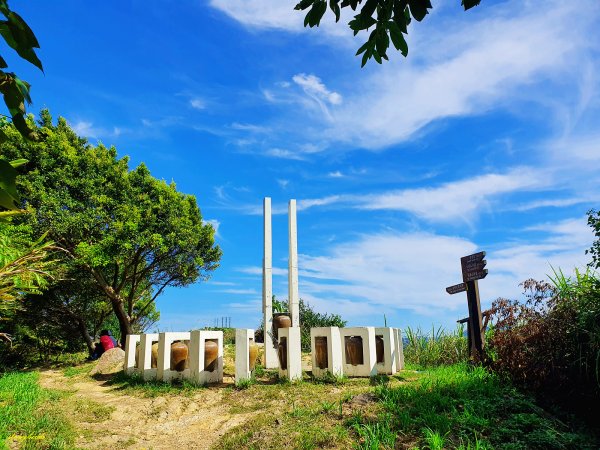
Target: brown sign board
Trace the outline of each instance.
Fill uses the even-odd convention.
[[[462,265],[462,270],[463,278],[467,278],[467,273],[478,272],[479,272],[483,271],[486,265],[487,261],[486,260],[482,260],[480,261],[471,262]]]
[[[488,274],[488,270],[486,269],[482,269],[484,270],[479,270],[467,272],[463,272],[463,278],[464,282],[473,281],[485,278]]]
[[[465,283],[459,283],[459,284],[447,287],[446,290],[448,294],[454,294],[466,291],[467,288]]]
[[[482,251],[477,253],[463,257],[461,259],[461,265],[464,266],[469,263],[477,262],[481,261],[485,258],[486,252]]]

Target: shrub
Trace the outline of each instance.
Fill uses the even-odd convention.
[[[553,284],[529,279],[523,283],[525,302],[498,299],[492,305],[492,317],[494,327],[487,344],[487,356],[492,369],[511,378],[515,383],[542,394],[552,393],[553,398],[559,401],[563,400],[587,411],[591,409],[595,399],[600,399],[600,278],[589,270],[584,273],[577,271],[574,279],[568,278],[560,271],[552,279]]]

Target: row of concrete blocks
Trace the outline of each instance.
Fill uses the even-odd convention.
[[[158,380],[167,382],[177,379],[184,379],[199,385],[223,382],[223,331],[195,330],[190,332],[170,332],[147,334],[128,335],[126,339],[124,370],[129,375],[137,373],[145,380]],[[393,374],[404,367],[404,361],[401,330],[396,328],[357,327],[349,328],[324,327],[311,329],[312,364],[314,377],[322,377],[329,373],[335,376],[373,376],[379,374]],[[302,378],[300,327],[278,329],[278,341],[286,346],[286,367],[279,367],[279,375],[293,381]],[[249,355],[249,349],[254,340],[254,329],[236,329],[235,374],[235,382],[251,378]],[[184,341],[188,347],[188,363],[183,371],[171,370],[171,344],[176,341]],[[345,340],[351,336],[360,337],[362,342],[363,364],[351,365],[347,359]],[[218,357],[216,366],[212,371],[204,370],[204,350],[207,339],[218,344]],[[315,341],[317,337],[325,338],[327,342],[327,367],[322,369],[317,366]],[[376,336],[383,338],[383,361],[377,362],[376,351]],[[158,342],[157,368],[153,368],[151,364],[152,344]],[[139,344],[139,356],[136,364],[136,352]]]

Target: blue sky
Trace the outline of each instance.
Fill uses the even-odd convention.
[[[590,260],[584,253],[594,240],[584,213],[600,201],[600,103],[599,90],[600,4],[596,1],[482,1],[482,5],[464,14],[458,0],[436,0],[426,21],[410,25],[408,59],[393,51],[383,67],[371,62],[363,70],[354,54],[366,36],[354,38],[345,24],[326,20],[320,29],[303,29],[303,15],[293,10],[294,0],[234,0],[83,2],[14,2],[10,5],[24,17],[39,38],[45,76],[15,57],[6,58],[13,69],[32,84],[33,112],[47,106],[55,117],[64,116],[81,135],[116,147],[120,155],[130,155],[132,166],[144,161],[156,177],[175,181],[181,191],[196,195],[204,218],[214,223],[224,258],[211,280],[182,289],[169,289],[159,300],[160,330],[183,330],[211,324],[215,317],[230,316],[235,327],[257,327],[261,317],[262,198],[273,197],[274,291],[279,298],[287,298],[287,200],[298,199],[300,295],[320,311],[339,313],[353,325],[382,325],[384,313],[392,326],[453,327],[456,320],[467,315],[465,294],[447,295],[444,287],[460,282],[460,257],[484,249],[487,253],[489,276],[479,284],[484,309],[497,297],[518,297],[519,282],[551,273],[550,265],[570,271]]]

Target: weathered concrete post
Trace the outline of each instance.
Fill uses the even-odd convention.
[[[278,367],[277,354],[277,350],[270,335],[273,325],[272,300],[272,232],[271,209],[271,198],[265,196],[263,204],[263,230],[264,234],[263,257],[263,288],[262,292],[263,298],[263,315],[264,319],[263,323],[264,337],[265,361],[265,367],[269,369],[274,369]]]
[[[298,261],[297,238],[296,199],[289,200],[289,209],[288,213],[289,217],[289,254],[288,277],[288,294],[289,310],[291,317],[292,327],[300,327],[299,312],[299,301],[298,278]]]

